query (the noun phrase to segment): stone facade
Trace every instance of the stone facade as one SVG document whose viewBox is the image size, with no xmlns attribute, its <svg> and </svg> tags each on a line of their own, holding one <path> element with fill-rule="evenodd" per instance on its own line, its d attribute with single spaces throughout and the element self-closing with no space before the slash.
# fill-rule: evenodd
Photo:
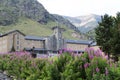
<svg viewBox="0 0 120 80">
<path fill-rule="evenodd" d="M 46 49 L 49 50 L 57 51 L 64 48 L 64 40 L 62 36 L 62 32 L 64 31 L 63 28 L 60 28 L 56 26 L 56 27 L 51 28 L 54 30 L 53 36 L 52 34 L 51 36 L 47 38 L 45 44 L 46 42 Z"/>
<path fill-rule="evenodd" d="M 22 33 L 17 30 L 13 31 L 12 31 L 3 35 L 0 35 L 0 53 L 4 53 L 12 51 L 13 47 L 15 49 L 13 50 L 19 51 L 23 50 L 24 36 L 24 34 L 20 34 Z"/>
<path fill-rule="evenodd" d="M 87 49 L 88 45 L 80 44 L 70 43 L 68 43 L 66 44 L 68 49 L 71 49 L 75 51 L 84 51 L 86 47 Z"/>
<path fill-rule="evenodd" d="M 8 43 L 8 52 L 13 50 L 11 49 L 14 48 L 15 50 L 16 51 L 22 51 L 24 47 L 23 48 L 24 44 L 24 35 L 23 35 L 20 33 L 16 31 L 17 32 L 14 32 L 10 34 L 7 35 L 8 39 L 7 38 L 8 42 L 7 45 Z"/>
<path fill-rule="evenodd" d="M 29 51 L 32 50 L 33 46 L 34 47 L 36 51 L 40 52 L 41 51 L 45 52 L 52 51 L 56 52 L 62 49 L 67 48 L 68 48 L 74 51 L 84 51 L 85 49 L 85 48 L 89 47 L 89 46 L 92 42 L 89 41 L 85 42 L 77 40 L 76 41 L 72 40 L 68 40 L 68 41 L 62 37 L 62 32 L 65 31 L 63 28 L 55 27 L 52 28 L 54 31 L 53 35 L 49 36 L 50 37 L 46 37 L 30 36 L 26 35 L 21 32 L 17 30 L 11 31 L 5 34 L 1 35 L 0 36 L 0 53 L 5 53 L 9 52 L 13 50 L 17 51 L 21 51 L 25 49 Z"/>
<path fill-rule="evenodd" d="M 8 52 L 8 41 L 7 36 L 3 36 L 5 37 L 0 37 L 0 53 L 3 53 Z"/>
<path fill-rule="evenodd" d="M 45 41 L 35 40 L 25 40 L 24 44 L 24 48 L 34 48 L 32 47 L 39 48 L 45 48 Z"/>
</svg>

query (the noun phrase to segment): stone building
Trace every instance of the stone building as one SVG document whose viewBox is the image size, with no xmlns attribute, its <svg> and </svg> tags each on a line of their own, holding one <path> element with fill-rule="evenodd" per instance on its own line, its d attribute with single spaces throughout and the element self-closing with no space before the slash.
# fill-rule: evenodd
<svg viewBox="0 0 120 80">
<path fill-rule="evenodd" d="M 5 53 L 9 52 L 13 50 L 18 51 L 20 51 L 24 49 L 24 43 L 23 45 L 24 41 L 24 36 L 26 35 L 21 32 L 17 30 L 13 30 L 15 31 L 11 31 L 2 35 L 0 35 L 0 53 Z"/>
<path fill-rule="evenodd" d="M 49 52 L 56 53 L 60 50 L 66 48 L 68 48 L 74 51 L 79 53 L 80 52 L 84 52 L 85 48 L 86 48 L 92 45 L 93 41 L 86 41 L 82 40 L 84 41 L 76 40 L 68 40 L 63 38 L 62 36 L 62 32 L 65 31 L 64 29 L 56 26 L 57 27 L 53 27 L 52 30 L 54 30 L 54 32 L 51 36 L 47 37 L 43 37 L 33 36 L 26 35 L 18 30 L 11 31 L 7 33 L 3 34 L 0 35 L 0 53 L 5 53 L 13 51 L 20 51 L 24 50 L 31 51 L 33 48 L 35 52 L 38 53 L 45 53 Z"/>
</svg>

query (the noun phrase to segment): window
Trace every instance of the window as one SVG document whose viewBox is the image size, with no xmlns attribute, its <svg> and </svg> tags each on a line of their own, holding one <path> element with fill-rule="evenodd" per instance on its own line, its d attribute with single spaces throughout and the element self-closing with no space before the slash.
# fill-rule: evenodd
<svg viewBox="0 0 120 80">
<path fill-rule="evenodd" d="M 17 46 L 17 50 L 19 50 L 19 46 Z"/>
<path fill-rule="evenodd" d="M 17 35 L 17 39 L 19 39 L 19 35 Z"/>
<path fill-rule="evenodd" d="M 19 41 L 17 41 L 17 44 L 19 44 Z"/>
</svg>

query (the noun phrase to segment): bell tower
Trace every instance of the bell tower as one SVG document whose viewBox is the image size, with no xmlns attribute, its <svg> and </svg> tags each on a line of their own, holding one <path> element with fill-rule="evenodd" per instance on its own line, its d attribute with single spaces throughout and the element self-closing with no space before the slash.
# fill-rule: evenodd
<svg viewBox="0 0 120 80">
<path fill-rule="evenodd" d="M 54 30 L 54 34 L 53 35 L 55 36 L 56 44 L 56 49 L 57 51 L 64 48 L 64 40 L 62 36 L 62 33 L 66 30 L 63 28 L 58 27 L 60 26 L 56 26 L 51 29 Z"/>
</svg>

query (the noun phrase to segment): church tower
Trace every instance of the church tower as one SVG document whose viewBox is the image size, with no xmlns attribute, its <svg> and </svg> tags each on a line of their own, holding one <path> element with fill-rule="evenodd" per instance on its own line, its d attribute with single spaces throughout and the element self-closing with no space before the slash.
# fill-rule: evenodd
<svg viewBox="0 0 120 80">
<path fill-rule="evenodd" d="M 54 34 L 53 34 L 55 37 L 56 42 L 55 40 L 56 43 L 56 49 L 57 51 L 64 48 L 64 40 L 62 36 L 62 32 L 66 30 L 65 29 L 58 27 L 60 26 L 56 26 L 51 29 L 54 30 Z M 54 42 L 54 41 L 53 40 L 53 42 Z"/>
</svg>

